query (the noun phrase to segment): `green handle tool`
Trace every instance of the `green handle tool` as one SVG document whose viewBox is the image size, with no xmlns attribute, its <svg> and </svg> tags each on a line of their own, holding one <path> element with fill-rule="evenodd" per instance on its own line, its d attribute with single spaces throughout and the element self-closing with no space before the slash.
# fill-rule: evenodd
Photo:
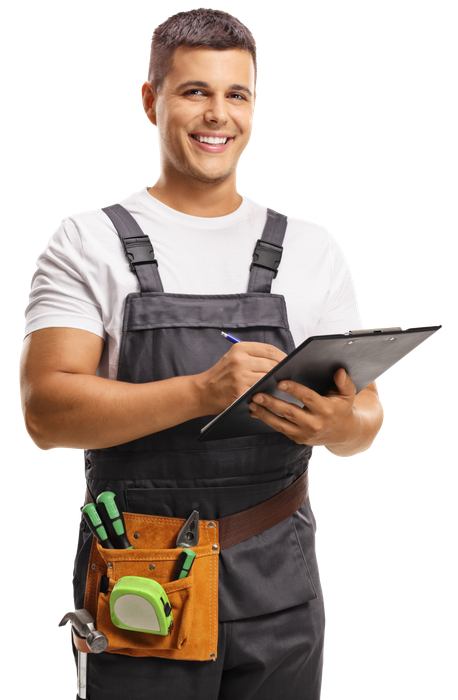
<svg viewBox="0 0 458 700">
<path fill-rule="evenodd" d="M 191 549 L 185 548 L 182 552 L 179 557 L 177 562 L 174 574 L 174 580 L 178 580 L 187 577 L 189 573 L 193 563 L 196 556 L 196 552 Z"/>
<path fill-rule="evenodd" d="M 133 548 L 128 539 L 126 533 L 124 518 L 122 514 L 118 509 L 116 503 L 116 498 L 114 493 L 110 491 L 105 491 L 98 496 L 97 501 L 97 510 L 106 529 L 110 539 L 116 549 L 131 549 Z"/>
<path fill-rule="evenodd" d="M 89 503 L 81 509 L 84 518 L 89 528 L 103 548 L 112 549 L 113 545 L 110 540 L 94 503 Z"/>
</svg>

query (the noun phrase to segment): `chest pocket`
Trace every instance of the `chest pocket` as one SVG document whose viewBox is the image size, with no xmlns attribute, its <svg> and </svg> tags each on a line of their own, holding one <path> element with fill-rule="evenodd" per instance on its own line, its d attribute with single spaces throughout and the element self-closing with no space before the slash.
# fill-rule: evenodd
<svg viewBox="0 0 458 700">
<path fill-rule="evenodd" d="M 158 293 L 131 294 L 127 297 L 123 328 L 123 334 L 117 380 L 136 383 L 156 381 L 173 377 L 201 373 L 213 366 L 230 348 L 228 341 L 221 335 L 221 331 L 235 334 L 242 340 L 269 343 L 288 353 L 294 348 L 288 326 L 284 298 L 279 295 L 256 293 L 205 296 Z"/>
</svg>

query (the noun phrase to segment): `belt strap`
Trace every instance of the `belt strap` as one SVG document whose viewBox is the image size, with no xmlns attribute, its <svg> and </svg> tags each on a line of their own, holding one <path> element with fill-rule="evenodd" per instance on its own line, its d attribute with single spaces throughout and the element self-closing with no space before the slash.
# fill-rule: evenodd
<svg viewBox="0 0 458 700">
<path fill-rule="evenodd" d="M 304 504 L 308 496 L 308 471 L 306 470 L 295 482 L 275 496 L 251 508 L 232 515 L 218 519 L 220 549 L 222 550 L 253 537 L 278 524 L 292 515 Z"/>
<path fill-rule="evenodd" d="M 253 537 L 278 524 L 292 515 L 304 504 L 308 497 L 308 470 L 307 470 L 288 487 L 275 496 L 253 507 L 225 517 L 218 519 L 220 549 L 222 550 Z M 85 503 L 95 502 L 87 488 Z"/>
</svg>

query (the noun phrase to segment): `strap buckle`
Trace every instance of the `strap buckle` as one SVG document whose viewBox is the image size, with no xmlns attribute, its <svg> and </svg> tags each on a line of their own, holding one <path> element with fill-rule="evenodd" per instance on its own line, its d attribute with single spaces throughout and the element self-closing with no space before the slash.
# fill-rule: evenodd
<svg viewBox="0 0 458 700">
<path fill-rule="evenodd" d="M 122 238 L 127 257 L 129 261 L 132 271 L 135 272 L 135 267 L 139 265 L 151 263 L 158 265 L 157 261 L 154 257 L 154 249 L 148 236 L 144 235 L 140 236 L 127 238 Z"/>
<path fill-rule="evenodd" d="M 281 260 L 283 250 L 282 246 L 278 246 L 272 243 L 258 239 L 256 245 L 253 255 L 253 261 L 250 267 L 250 272 L 254 264 L 255 265 L 270 270 L 274 272 L 274 278 L 276 278 L 278 272 L 278 268 Z M 265 245 L 267 243 L 269 247 Z"/>
</svg>

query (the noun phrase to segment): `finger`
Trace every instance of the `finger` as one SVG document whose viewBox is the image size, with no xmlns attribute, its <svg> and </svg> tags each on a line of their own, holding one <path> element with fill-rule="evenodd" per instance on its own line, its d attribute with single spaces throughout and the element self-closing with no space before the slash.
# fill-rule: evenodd
<svg viewBox="0 0 458 700">
<path fill-rule="evenodd" d="M 253 398 L 253 402 L 249 404 L 249 407 L 258 418 L 263 418 L 266 414 L 275 415 L 297 425 L 300 420 L 303 413 L 303 409 L 296 405 L 280 399 L 276 399 L 266 394 L 256 394 Z"/>
<path fill-rule="evenodd" d="M 333 377 L 335 384 L 339 394 L 345 397 L 350 397 L 356 394 L 356 388 L 353 382 L 350 377 L 343 368 L 336 371 Z M 331 391 L 330 394 L 336 393 Z"/>
<path fill-rule="evenodd" d="M 262 376 L 276 367 L 283 354 L 278 348 L 259 343 L 247 343 L 249 353 L 245 348 L 241 348 L 242 342 L 228 351 L 225 356 L 225 362 L 235 370 L 252 373 L 258 373 Z"/>
<path fill-rule="evenodd" d="M 277 363 L 286 357 L 286 354 L 278 348 L 270 344 L 255 342 L 244 342 L 239 344 L 234 345 L 232 349 L 234 352 L 243 351 L 252 356 L 257 357 L 269 358 Z"/>
<path fill-rule="evenodd" d="M 293 396 L 303 403 L 305 408 L 314 412 L 323 406 L 323 397 L 311 389 L 299 383 L 290 380 L 286 381 L 283 380 L 277 385 L 280 390 Z"/>
<path fill-rule="evenodd" d="M 280 414 L 277 414 L 266 408 L 256 403 L 251 402 L 248 406 L 252 412 L 252 417 L 259 419 L 279 432 L 284 434 L 293 439 L 299 434 L 299 430 L 297 424 Z M 286 406 L 285 408 L 285 414 L 290 415 Z M 285 404 L 288 402 L 280 402 Z"/>
</svg>

